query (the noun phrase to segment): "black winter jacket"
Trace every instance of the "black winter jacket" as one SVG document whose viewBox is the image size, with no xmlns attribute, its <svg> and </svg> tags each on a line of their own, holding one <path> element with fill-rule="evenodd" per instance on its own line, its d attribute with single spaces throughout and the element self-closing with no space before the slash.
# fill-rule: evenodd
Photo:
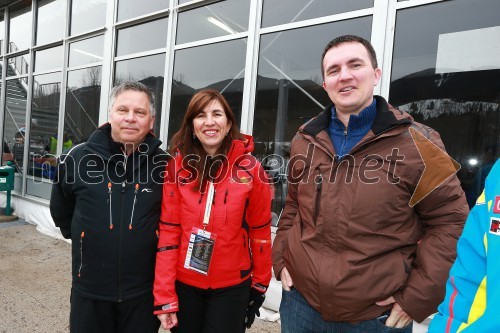
<svg viewBox="0 0 500 333">
<path fill-rule="evenodd" d="M 90 299 L 120 302 L 136 298 L 152 292 L 157 242 L 157 229 L 161 208 L 163 176 L 166 166 L 167 154 L 159 148 L 161 142 L 150 134 L 134 153 L 125 158 L 115 142 L 111 140 L 111 126 L 107 124 L 94 131 L 87 142 L 74 147 L 59 158 L 57 173 L 51 196 L 50 211 L 56 226 L 60 228 L 64 238 L 72 238 L 72 263 L 73 291 Z"/>
</svg>

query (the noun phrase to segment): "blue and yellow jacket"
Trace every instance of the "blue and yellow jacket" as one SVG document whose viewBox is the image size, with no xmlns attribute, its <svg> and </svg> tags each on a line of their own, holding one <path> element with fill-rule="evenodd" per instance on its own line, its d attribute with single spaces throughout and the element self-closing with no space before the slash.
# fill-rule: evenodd
<svg viewBox="0 0 500 333">
<path fill-rule="evenodd" d="M 500 332 L 499 306 L 500 302 L 500 168 L 500 160 L 498 160 L 487 177 L 484 191 L 477 201 L 468 218 L 462 235 L 458 242 L 457 249 L 457 258 L 451 269 L 446 288 L 446 295 L 429 327 L 429 333 L 454 332 L 476 332 L 487 333 Z"/>
</svg>

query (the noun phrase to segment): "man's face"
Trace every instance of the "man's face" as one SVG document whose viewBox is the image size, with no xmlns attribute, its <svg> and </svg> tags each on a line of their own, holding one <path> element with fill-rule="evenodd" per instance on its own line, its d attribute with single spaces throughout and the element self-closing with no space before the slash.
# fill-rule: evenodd
<svg viewBox="0 0 500 333">
<path fill-rule="evenodd" d="M 374 87 L 377 85 L 381 75 L 381 70 L 373 68 L 368 52 L 362 44 L 357 42 L 347 42 L 336 46 L 327 51 L 323 60 L 324 76 L 323 87 L 334 104 L 337 111 L 346 114 L 357 114 L 372 103 Z"/>
<path fill-rule="evenodd" d="M 151 114 L 149 100 L 147 94 L 138 91 L 130 90 L 126 90 L 118 95 L 113 106 L 109 116 L 109 121 L 111 125 L 111 135 L 113 140 L 120 143 L 137 145 L 142 142 L 149 131 L 153 128 L 154 118 Z"/>
</svg>

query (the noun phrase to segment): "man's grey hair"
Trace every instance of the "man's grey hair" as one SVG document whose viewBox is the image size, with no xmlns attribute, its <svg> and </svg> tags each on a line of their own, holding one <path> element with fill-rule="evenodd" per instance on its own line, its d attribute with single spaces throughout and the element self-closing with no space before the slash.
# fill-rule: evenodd
<svg viewBox="0 0 500 333">
<path fill-rule="evenodd" d="M 122 93 L 129 90 L 141 92 L 145 93 L 148 96 L 151 116 L 154 117 L 156 112 L 154 102 L 154 95 L 147 86 L 139 82 L 135 81 L 125 81 L 116 86 L 113 87 L 110 94 L 110 101 L 108 109 L 108 115 L 111 111 L 118 96 Z"/>
</svg>

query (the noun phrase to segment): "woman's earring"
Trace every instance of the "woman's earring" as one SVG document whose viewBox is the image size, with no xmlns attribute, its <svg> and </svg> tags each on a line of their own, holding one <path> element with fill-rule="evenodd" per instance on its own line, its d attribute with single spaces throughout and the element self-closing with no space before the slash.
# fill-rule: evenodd
<svg viewBox="0 0 500 333">
<path fill-rule="evenodd" d="M 192 136 L 193 140 L 197 139 L 196 138 L 196 135 L 194 133 Z"/>
<path fill-rule="evenodd" d="M 229 131 L 228 133 L 227 131 L 225 136 L 228 136 Z"/>
</svg>

